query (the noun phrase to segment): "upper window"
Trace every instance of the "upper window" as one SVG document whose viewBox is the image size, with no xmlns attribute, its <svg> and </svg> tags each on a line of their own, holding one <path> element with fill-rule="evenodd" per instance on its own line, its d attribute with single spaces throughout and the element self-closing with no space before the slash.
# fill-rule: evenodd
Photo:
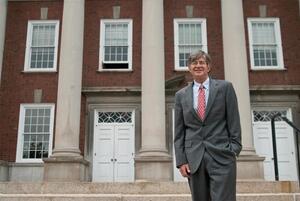
<svg viewBox="0 0 300 201">
<path fill-rule="evenodd" d="M 59 28 L 59 21 L 39 21 L 28 21 L 27 40 L 26 47 L 25 60 L 24 71 L 56 71 L 57 61 L 58 38 Z"/>
<path fill-rule="evenodd" d="M 249 43 L 251 64 L 251 68 L 255 70 L 276 69 L 284 69 L 282 49 L 281 40 L 280 27 L 278 18 L 249 18 L 248 21 Z"/>
<path fill-rule="evenodd" d="M 17 157 L 17 162 L 42 162 L 42 158 L 46 158 L 50 156 L 52 151 L 53 126 L 54 116 L 54 104 L 21 104 L 20 110 L 19 125 L 18 134 Z"/>
<path fill-rule="evenodd" d="M 123 20 L 101 20 L 100 37 L 100 59 L 99 70 L 103 71 L 107 70 L 109 71 L 113 70 L 122 71 L 128 71 L 132 70 L 132 20 L 127 20 L 121 19 Z"/>
<path fill-rule="evenodd" d="M 174 49 L 175 63 L 175 70 L 188 70 L 187 63 L 188 58 L 190 54 L 191 53 L 200 50 L 207 52 L 207 40 L 206 23 L 206 19 L 195 18 L 193 19 L 174 19 L 174 45 L 175 51 Z"/>
</svg>

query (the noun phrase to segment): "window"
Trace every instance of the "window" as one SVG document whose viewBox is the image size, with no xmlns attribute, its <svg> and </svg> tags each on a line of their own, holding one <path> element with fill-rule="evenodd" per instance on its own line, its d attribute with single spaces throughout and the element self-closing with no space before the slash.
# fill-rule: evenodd
<svg viewBox="0 0 300 201">
<path fill-rule="evenodd" d="M 206 23 L 206 19 L 202 19 L 199 18 L 195 19 L 174 19 L 174 43 L 175 51 L 174 49 L 175 63 L 175 70 L 188 70 L 187 63 L 188 58 L 191 52 L 197 51 L 198 50 L 202 50 L 206 52 L 207 52 L 207 42 Z"/>
<path fill-rule="evenodd" d="M 100 37 L 100 59 L 99 70 L 102 71 L 108 70 L 109 71 L 117 70 L 118 71 L 130 71 L 132 68 L 132 20 L 101 20 Z"/>
<path fill-rule="evenodd" d="M 57 61 L 58 38 L 59 28 L 59 21 L 28 21 L 27 40 L 26 47 L 25 60 L 24 71 L 34 72 L 36 71 L 40 72 L 47 71 L 45 72 L 52 71 L 56 71 Z"/>
<path fill-rule="evenodd" d="M 251 68 L 254 70 L 277 69 L 284 69 L 282 49 L 281 40 L 280 27 L 278 18 L 249 18 L 248 21 L 249 45 L 250 51 Z"/>
<path fill-rule="evenodd" d="M 42 158 L 46 158 L 50 156 L 52 152 L 53 127 L 54 115 L 54 104 L 21 104 L 20 110 L 19 125 L 18 134 L 17 157 L 17 162 L 42 162 Z"/>
</svg>

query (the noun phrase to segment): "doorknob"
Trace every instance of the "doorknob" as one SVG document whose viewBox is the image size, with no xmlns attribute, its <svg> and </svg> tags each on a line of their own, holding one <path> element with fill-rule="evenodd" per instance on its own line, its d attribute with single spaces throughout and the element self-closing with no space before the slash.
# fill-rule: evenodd
<svg viewBox="0 0 300 201">
<path fill-rule="evenodd" d="M 114 159 L 115 163 L 117 160 L 118 159 Z"/>
<path fill-rule="evenodd" d="M 113 160 L 115 159 L 111 158 L 111 162 L 115 161 Z"/>
</svg>

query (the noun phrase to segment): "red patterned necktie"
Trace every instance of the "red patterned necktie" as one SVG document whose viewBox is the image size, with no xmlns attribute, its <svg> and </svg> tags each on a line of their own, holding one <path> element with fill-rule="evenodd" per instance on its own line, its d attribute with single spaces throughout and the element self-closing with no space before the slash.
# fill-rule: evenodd
<svg viewBox="0 0 300 201">
<path fill-rule="evenodd" d="M 199 88 L 198 101 L 198 114 L 201 120 L 204 120 L 205 114 L 205 109 L 206 105 L 205 98 L 205 89 L 203 85 L 202 84 Z"/>
</svg>

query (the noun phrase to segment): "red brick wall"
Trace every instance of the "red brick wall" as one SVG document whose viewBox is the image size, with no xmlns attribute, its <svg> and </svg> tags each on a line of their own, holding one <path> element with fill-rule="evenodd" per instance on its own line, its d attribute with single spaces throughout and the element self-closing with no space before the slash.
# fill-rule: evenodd
<svg viewBox="0 0 300 201">
<path fill-rule="evenodd" d="M 280 21 L 283 54 L 285 71 L 258 71 L 250 70 L 250 61 L 248 43 L 247 44 L 248 57 L 249 77 L 250 85 L 300 85 L 300 28 L 299 5 L 299 0 L 291 0 L 287 1 L 279 0 L 243 0 L 245 22 L 246 34 L 247 41 L 248 41 L 247 18 L 250 17 L 259 17 L 259 5 L 267 5 L 267 17 L 278 17 Z"/>
<path fill-rule="evenodd" d="M 224 79 L 224 74 L 223 65 L 224 67 L 223 58 L 222 29 L 221 18 L 221 5 L 219 0 L 203 0 L 199 1 L 189 0 L 164 0 L 164 10 L 165 22 L 164 26 L 165 30 L 165 76 L 167 80 L 174 76 L 181 74 L 185 74 L 189 82 L 191 79 L 189 72 L 179 72 L 174 70 L 175 66 L 174 61 L 174 39 L 173 22 L 174 18 L 186 18 L 186 5 L 194 5 L 193 16 L 195 18 L 206 18 L 207 22 L 207 35 L 208 51 L 212 58 L 213 63 L 212 68 L 211 76 L 218 79 Z"/>
<path fill-rule="evenodd" d="M 62 17 L 63 1 L 56 1 L 30 2 L 8 2 L 6 30 L 5 47 L 2 74 L 0 93 L 0 115 L 0 160 L 15 161 L 19 117 L 20 103 L 33 103 L 33 99 L 34 89 L 43 89 L 42 103 L 56 103 L 57 87 L 57 73 L 23 73 L 26 42 L 27 28 L 28 20 L 36 20 L 40 19 L 40 7 L 48 7 L 48 19 L 59 20 L 61 21 Z"/>
<path fill-rule="evenodd" d="M 141 82 L 141 42 L 142 10 L 142 1 L 140 0 L 100 0 L 85 0 L 85 21 L 84 44 L 84 53 L 83 76 L 83 87 L 116 86 L 140 86 Z M 97 72 L 99 66 L 100 22 L 101 19 L 113 19 L 113 6 L 120 6 L 120 19 L 133 19 L 133 43 L 132 66 L 133 72 Z"/>
</svg>

